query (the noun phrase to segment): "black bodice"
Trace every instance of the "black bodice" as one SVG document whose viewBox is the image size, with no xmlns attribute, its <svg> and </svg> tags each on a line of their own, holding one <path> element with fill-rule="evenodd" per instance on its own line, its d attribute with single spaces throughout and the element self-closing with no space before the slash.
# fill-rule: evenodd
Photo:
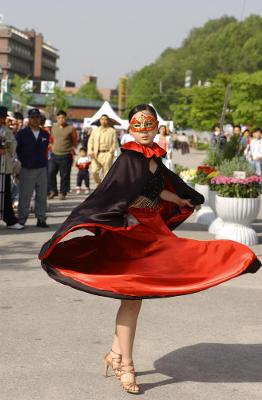
<svg viewBox="0 0 262 400">
<path fill-rule="evenodd" d="M 141 195 L 146 197 L 150 199 L 150 200 L 154 200 L 159 197 L 160 194 L 164 187 L 164 180 L 160 170 L 159 165 L 154 173 L 152 173 L 149 169 L 148 171 L 145 185 L 141 194 Z"/>
</svg>

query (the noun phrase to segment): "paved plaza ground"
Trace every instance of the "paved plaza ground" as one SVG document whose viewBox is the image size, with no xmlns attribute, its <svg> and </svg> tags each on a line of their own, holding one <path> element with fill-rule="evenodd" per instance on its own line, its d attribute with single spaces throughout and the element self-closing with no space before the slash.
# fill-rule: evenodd
<svg viewBox="0 0 262 400">
<path fill-rule="evenodd" d="M 66 201 L 53 200 L 49 202 L 48 222 L 51 228 L 46 230 L 34 227 L 36 221 L 32 215 L 25 230 L 20 232 L 7 230 L 1 222 L 0 229 L 0 261 L 1 265 L 0 318 L 0 400 L 117 400 L 131 398 L 121 387 L 116 378 L 103 378 L 103 356 L 110 349 L 115 315 L 120 301 L 87 294 L 59 284 L 49 278 L 40 267 L 37 255 L 40 248 L 74 207 L 83 197 L 71 193 Z M 262 400 L 262 270 L 255 275 L 241 276 L 234 280 L 200 293 L 168 299 L 144 300 L 138 326 L 134 358 L 143 399 L 158 400 Z M 179 236 L 204 240 L 214 238 L 204 227 L 197 225 L 192 217 L 175 232 Z M 190 155 L 181 156 L 180 152 L 174 155 L 175 163 L 195 167 L 205 158 L 202 152 L 193 151 Z M 254 225 L 258 233 L 260 243 L 252 248 L 262 260 L 262 209 Z"/>
</svg>

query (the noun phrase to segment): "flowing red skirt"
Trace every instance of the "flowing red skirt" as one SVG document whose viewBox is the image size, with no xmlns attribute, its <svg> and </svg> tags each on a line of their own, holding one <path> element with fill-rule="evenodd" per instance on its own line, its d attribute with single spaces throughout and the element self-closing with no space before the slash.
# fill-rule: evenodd
<svg viewBox="0 0 262 400">
<path fill-rule="evenodd" d="M 143 298 L 173 296 L 188 294 L 206 289 L 231 279 L 245 272 L 254 272 L 259 268 L 260 262 L 256 259 L 256 255 L 246 246 L 229 240 L 199 240 L 180 238 L 170 231 L 162 219 L 159 210 L 141 209 L 129 209 L 139 222 L 133 229 L 121 230 L 105 230 L 98 236 L 87 235 L 59 243 L 43 263 L 48 273 L 61 282 L 87 292 L 118 298 Z M 247 271 L 253 263 L 255 270 Z"/>
</svg>

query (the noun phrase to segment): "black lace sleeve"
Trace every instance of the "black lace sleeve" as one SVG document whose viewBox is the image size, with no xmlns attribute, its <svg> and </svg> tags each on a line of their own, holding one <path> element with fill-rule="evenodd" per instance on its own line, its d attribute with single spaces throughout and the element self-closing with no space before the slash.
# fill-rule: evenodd
<svg viewBox="0 0 262 400">
<path fill-rule="evenodd" d="M 159 166 L 153 174 L 149 169 L 148 171 L 146 180 L 145 185 L 141 194 L 141 195 L 150 199 L 151 200 L 153 200 L 159 197 L 164 187 L 164 180 L 160 169 Z"/>
</svg>

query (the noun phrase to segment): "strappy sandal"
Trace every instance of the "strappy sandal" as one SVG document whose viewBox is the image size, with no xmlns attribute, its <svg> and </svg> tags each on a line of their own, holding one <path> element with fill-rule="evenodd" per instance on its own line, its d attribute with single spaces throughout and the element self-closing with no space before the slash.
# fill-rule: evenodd
<svg viewBox="0 0 262 400">
<path fill-rule="evenodd" d="M 120 379 L 121 367 L 122 354 L 118 354 L 111 350 L 111 351 L 106 354 L 104 358 L 104 374 L 106 378 L 108 375 L 108 369 L 110 366 L 112 370 L 117 379 Z"/>
<path fill-rule="evenodd" d="M 136 383 L 135 375 L 135 371 L 133 361 L 126 365 L 122 364 L 121 365 L 120 379 L 123 387 L 128 393 L 134 394 L 138 394 L 140 393 L 140 389 L 138 385 Z M 125 375 L 125 379 L 123 381 L 122 377 L 124 377 Z"/>
</svg>

